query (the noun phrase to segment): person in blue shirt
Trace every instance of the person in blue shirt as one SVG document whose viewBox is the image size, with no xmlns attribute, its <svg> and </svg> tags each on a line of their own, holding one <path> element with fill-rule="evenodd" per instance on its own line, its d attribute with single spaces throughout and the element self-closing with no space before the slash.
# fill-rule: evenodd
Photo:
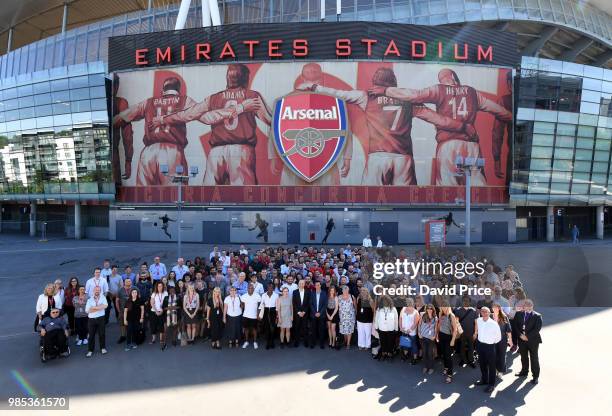
<svg viewBox="0 0 612 416">
<path fill-rule="evenodd" d="M 574 225 L 572 229 L 572 241 L 574 244 L 578 244 L 579 240 L 579 230 L 577 226 L 578 225 Z"/>
<path fill-rule="evenodd" d="M 238 276 L 238 278 L 232 285 L 232 287 L 236 288 L 237 290 L 238 295 L 241 296 L 246 293 L 247 293 L 248 289 L 248 282 L 246 282 L 246 276 L 244 272 L 240 272 Z"/>
<path fill-rule="evenodd" d="M 125 266 L 124 272 L 121 276 L 123 281 L 125 282 L 126 279 L 129 278 L 131 279 L 133 283 L 136 282 L 136 274 L 132 272 L 132 269 L 130 265 L 126 265 L 128 266 Z"/>
</svg>

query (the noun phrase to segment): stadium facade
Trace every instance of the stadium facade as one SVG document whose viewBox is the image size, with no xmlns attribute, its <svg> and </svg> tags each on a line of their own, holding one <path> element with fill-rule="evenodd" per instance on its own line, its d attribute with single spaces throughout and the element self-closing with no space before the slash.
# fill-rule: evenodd
<svg viewBox="0 0 612 416">
<path fill-rule="evenodd" d="M 176 188 L 159 169 L 177 163 L 199 168 L 184 187 L 182 235 L 187 242 L 226 242 L 319 243 L 331 218 L 335 226 L 328 243 L 360 242 L 365 234 L 383 235 L 387 243 L 422 243 L 425 220 L 453 216 L 448 235 L 449 242 L 462 242 L 464 230 L 462 181 L 443 167 L 458 150 L 443 153 L 458 136 L 444 112 L 440 98 L 409 98 L 416 107 L 402 106 L 402 87 L 429 92 L 450 71 L 451 84 L 473 86 L 481 115 L 471 120 L 478 133 L 480 155 L 485 161 L 481 182 L 473 189 L 472 242 L 494 242 L 568 239 L 575 223 L 584 237 L 603 238 L 612 220 L 612 106 L 612 10 L 609 2 L 564 0 L 428 0 L 312 1 L 219 1 L 219 25 L 203 28 L 209 21 L 210 4 L 192 0 L 182 31 L 175 31 L 180 1 L 107 1 L 103 11 L 95 1 L 9 1 L 0 16 L 0 194 L 2 232 L 47 233 L 79 238 L 162 241 L 176 238 Z M 275 131 L 285 124 L 272 118 L 274 107 L 284 96 L 338 92 L 344 104 L 352 138 L 340 148 L 343 135 L 327 133 L 342 152 L 329 156 L 330 166 L 304 167 L 299 155 L 286 149 L 282 133 L 274 149 Z M 248 88 L 270 106 L 270 121 L 258 110 L 257 116 L 201 112 L 176 124 L 148 125 L 158 114 L 136 116 L 135 104 L 163 107 L 166 115 L 189 108 L 182 96 L 203 104 L 228 88 L 235 74 L 247 74 Z M 390 72 L 382 87 L 399 86 L 400 99 L 383 87 L 384 110 L 409 109 L 414 120 L 404 119 L 411 144 L 409 150 L 381 147 L 372 129 L 387 120 L 391 129 L 404 121 L 400 111 L 372 120 L 373 109 L 357 94 L 379 86 L 375 80 Z M 162 141 L 181 134 L 186 138 L 178 155 Z M 229 129 L 241 130 L 244 118 L 254 132 L 245 143 Z M 447 108 L 448 114 L 466 114 L 473 111 L 457 102 Z M 331 40 L 337 56 L 328 56 L 319 45 Z M 364 39 L 376 40 L 373 57 L 365 47 Z M 205 117 L 226 117 L 217 128 Z M 294 40 L 305 38 L 311 50 L 305 55 L 304 45 Z M 234 146 L 248 146 L 228 157 Z M 397 56 L 388 40 L 397 39 Z M 349 56 L 346 42 L 354 36 Z M 153 163 L 158 169 L 152 173 L 145 170 Z M 226 51 L 228 41 L 235 56 Z M 341 122 L 333 130 L 344 131 Z"/>
</svg>

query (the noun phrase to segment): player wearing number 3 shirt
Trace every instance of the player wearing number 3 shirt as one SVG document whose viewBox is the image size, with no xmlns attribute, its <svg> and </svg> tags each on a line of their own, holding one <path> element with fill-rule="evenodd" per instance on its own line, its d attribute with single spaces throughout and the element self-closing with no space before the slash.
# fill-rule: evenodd
<svg viewBox="0 0 612 416">
<path fill-rule="evenodd" d="M 391 98 L 415 104 L 431 103 L 436 105 L 437 114 L 473 125 L 478 111 L 483 111 L 493 114 L 499 121 L 512 122 L 512 114 L 507 110 L 483 95 L 473 87 L 461 85 L 458 76 L 454 71 L 445 68 L 440 71 L 438 75 L 439 84 L 420 90 L 391 87 L 375 91 Z M 442 126 L 437 126 L 436 139 L 437 143 L 435 184 L 451 186 L 460 184 L 459 182 L 462 177 L 457 176 L 455 162 L 457 156 L 478 158 L 481 154 L 477 135 L 470 136 L 464 132 L 451 131 Z M 477 186 L 486 186 L 486 179 L 480 171 L 472 175 L 472 185 Z"/>
<path fill-rule="evenodd" d="M 310 83 L 305 83 L 297 88 L 302 90 L 309 89 L 320 93 L 332 95 L 344 100 L 348 103 L 359 105 L 365 112 L 369 134 L 369 152 L 362 182 L 365 185 L 417 185 L 413 156 L 411 133 L 413 117 L 417 117 L 435 125 L 452 131 L 463 132 L 466 126 L 463 122 L 444 117 L 425 107 L 412 105 L 411 103 L 381 95 L 371 94 L 365 91 L 357 90 L 349 91 L 337 90 Z M 396 76 L 392 69 L 383 67 L 377 69 L 372 78 L 373 89 L 377 87 L 383 89 L 397 86 Z"/>
<path fill-rule="evenodd" d="M 144 147 L 140 154 L 137 175 L 137 185 L 141 186 L 150 185 L 167 185 L 171 183 L 171 179 L 160 172 L 160 165 L 167 165 L 170 172 L 175 172 L 176 166 L 181 165 L 187 172 L 188 168 L 184 152 L 187 142 L 185 122 L 175 122 L 162 125 L 156 124 L 154 120 L 164 115 L 185 109 L 195 105 L 195 101 L 185 95 L 180 95 L 181 81 L 175 77 L 169 77 L 163 82 L 161 96 L 153 97 L 123 111 L 114 117 L 113 122 L 114 127 L 120 127 L 125 124 L 144 119 L 144 136 L 143 141 Z M 207 124 L 215 124 L 233 116 L 236 112 L 232 109 L 221 111 L 210 111 L 203 115 L 201 120 Z"/>
<path fill-rule="evenodd" d="M 210 143 L 211 148 L 207 161 L 203 184 L 207 186 L 222 185 L 257 185 L 255 147 L 257 142 L 256 133 L 256 118 L 260 119 L 269 125 L 271 120 L 270 113 L 259 93 L 247 88 L 249 81 L 250 73 L 248 67 L 243 64 L 229 64 L 226 79 L 227 84 L 226 89 L 208 97 L 203 101 L 184 111 L 163 117 L 162 125 L 170 124 L 179 122 L 184 123 L 194 120 L 202 120 L 201 116 L 208 111 L 230 109 L 235 110 L 235 116 L 224 120 L 223 122 L 212 125 Z"/>
</svg>

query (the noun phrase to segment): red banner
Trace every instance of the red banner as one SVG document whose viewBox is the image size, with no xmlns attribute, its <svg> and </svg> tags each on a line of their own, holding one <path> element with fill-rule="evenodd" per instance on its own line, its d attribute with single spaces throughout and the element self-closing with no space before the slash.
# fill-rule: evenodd
<svg viewBox="0 0 612 416">
<path fill-rule="evenodd" d="M 427 186 L 402 186 L 386 187 L 364 186 L 321 186 L 317 187 L 307 186 L 286 187 L 282 186 L 189 186 L 183 188 L 183 202 L 188 203 L 219 203 L 290 204 L 361 203 L 386 205 L 391 204 L 462 204 L 465 199 L 465 189 L 461 187 Z M 147 187 L 124 187 L 118 188 L 117 200 L 126 203 L 174 203 L 178 198 L 176 186 L 149 186 Z M 474 187 L 471 191 L 471 202 L 477 205 L 504 204 L 508 202 L 507 188 L 500 186 L 489 186 L 487 187 Z"/>
</svg>

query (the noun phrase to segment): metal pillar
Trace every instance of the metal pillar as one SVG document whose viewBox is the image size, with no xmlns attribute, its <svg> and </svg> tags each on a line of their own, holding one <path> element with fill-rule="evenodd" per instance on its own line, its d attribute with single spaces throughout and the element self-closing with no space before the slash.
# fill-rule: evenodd
<svg viewBox="0 0 612 416">
<path fill-rule="evenodd" d="M 74 209 L 74 236 L 75 240 L 79 240 L 82 238 L 81 223 L 81 206 L 78 200 L 75 204 Z"/>
<path fill-rule="evenodd" d="M 211 21 L 211 17 L 210 6 L 208 0 L 202 0 L 201 9 L 202 7 L 202 27 L 210 27 L 212 22 Z"/>
<path fill-rule="evenodd" d="M 12 49 L 13 40 L 14 28 L 10 26 L 8 34 L 7 47 L 7 53 L 9 53 Z"/>
<path fill-rule="evenodd" d="M 548 242 L 552 242 L 555 240 L 554 229 L 555 220 L 554 211 L 554 207 L 552 206 L 547 206 L 547 214 L 546 219 L 547 223 L 546 230 L 546 237 Z"/>
<path fill-rule="evenodd" d="M 63 11 L 62 24 L 61 33 L 63 34 L 66 32 L 68 16 L 68 2 L 65 2 L 64 4 Z"/>
<path fill-rule="evenodd" d="M 147 10 L 151 10 L 152 6 L 152 0 L 148 0 L 148 3 Z"/>
<path fill-rule="evenodd" d="M 465 176 L 466 193 L 465 200 L 465 246 L 470 248 L 471 242 L 471 167 L 464 168 Z"/>
<path fill-rule="evenodd" d="M 178 258 L 182 257 L 182 227 L 182 184 L 183 180 L 182 179 L 178 181 L 178 190 L 177 213 L 177 221 L 178 225 L 177 242 L 177 252 L 178 250 L 177 256 Z"/>
<path fill-rule="evenodd" d="M 603 239 L 604 237 L 604 207 L 602 206 L 597 206 L 596 209 L 596 234 L 598 239 Z"/>
<path fill-rule="evenodd" d="M 213 26 L 217 26 L 221 25 L 221 21 L 220 14 L 219 6 L 217 0 L 209 0 L 209 7 L 211 16 L 212 24 Z"/>
<path fill-rule="evenodd" d="M 191 0 L 182 0 L 180 6 L 175 26 L 175 30 L 180 30 L 184 29 L 191 2 Z"/>
<path fill-rule="evenodd" d="M 36 236 L 36 211 L 37 207 L 36 202 L 31 202 L 30 205 L 30 215 L 29 219 L 30 225 L 30 236 L 32 237 Z"/>
</svg>

